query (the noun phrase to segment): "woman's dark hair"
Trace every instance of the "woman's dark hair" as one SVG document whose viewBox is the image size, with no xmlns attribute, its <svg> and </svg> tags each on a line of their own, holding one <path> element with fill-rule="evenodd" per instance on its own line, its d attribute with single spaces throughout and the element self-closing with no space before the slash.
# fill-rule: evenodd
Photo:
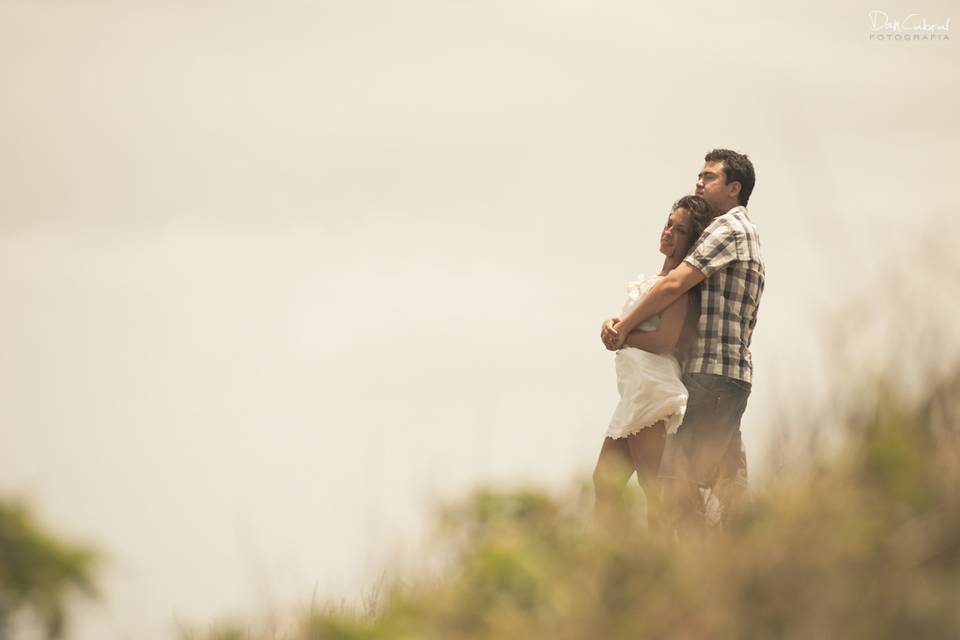
<svg viewBox="0 0 960 640">
<path fill-rule="evenodd" d="M 689 195 L 681 198 L 672 205 L 671 212 L 681 208 L 687 210 L 691 216 L 689 237 L 690 239 L 690 244 L 687 251 L 687 256 L 693 250 L 706 227 L 710 224 L 717 215 L 716 211 L 704 198 L 694 195 Z"/>
<path fill-rule="evenodd" d="M 694 195 L 689 195 L 681 198 L 674 203 L 670 213 L 681 208 L 687 210 L 691 216 L 689 237 L 691 241 L 687 252 L 688 256 L 698 243 L 705 229 L 717 216 L 717 212 L 704 198 Z M 688 308 L 680 338 L 675 351 L 678 359 L 682 361 L 689 357 L 695 345 L 698 334 L 697 327 L 701 309 L 700 300 L 703 282 L 688 290 Z"/>
</svg>

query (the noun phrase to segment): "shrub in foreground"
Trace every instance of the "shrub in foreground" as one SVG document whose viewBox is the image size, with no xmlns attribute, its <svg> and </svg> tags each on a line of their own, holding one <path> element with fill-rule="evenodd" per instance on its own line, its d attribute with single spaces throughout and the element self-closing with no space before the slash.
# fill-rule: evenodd
<svg viewBox="0 0 960 640">
<path fill-rule="evenodd" d="M 0 501 L 0 639 L 7 639 L 19 616 L 25 618 L 29 626 L 40 626 L 47 638 L 59 638 L 65 633 L 68 617 L 68 599 L 74 593 L 93 595 L 95 591 L 93 576 L 97 558 L 94 550 L 60 539 L 47 532 L 36 520 L 23 504 Z M 29 624 L 30 619 L 38 625 Z"/>
<path fill-rule="evenodd" d="M 844 445 L 835 452 L 767 485 L 727 527 L 695 544 L 679 544 L 667 536 L 653 535 L 629 520 L 602 531 L 590 526 L 588 500 L 552 498 L 536 491 L 480 492 L 437 515 L 438 530 L 447 562 L 441 578 L 417 580 L 387 589 L 374 611 L 364 614 L 332 610 L 306 615 L 288 632 L 263 636 L 307 640 L 429 640 L 713 638 L 921 638 L 960 637 L 960 420 L 960 375 L 933 386 L 921 400 L 905 400 L 875 389 L 837 428 L 845 431 Z M 236 638 L 261 637 L 252 632 L 237 632 Z"/>
</svg>

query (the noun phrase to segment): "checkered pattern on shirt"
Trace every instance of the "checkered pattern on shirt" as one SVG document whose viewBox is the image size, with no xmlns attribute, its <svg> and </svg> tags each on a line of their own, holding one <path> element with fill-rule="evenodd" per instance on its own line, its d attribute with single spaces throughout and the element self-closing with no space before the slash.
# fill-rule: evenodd
<svg viewBox="0 0 960 640">
<path fill-rule="evenodd" d="M 749 348 L 764 284 L 765 274 L 757 229 L 748 218 L 746 208 L 739 206 L 716 218 L 705 230 L 698 243 L 685 261 L 700 270 L 705 276 L 701 292 L 701 314 L 698 321 L 698 335 L 693 354 L 684 364 L 684 372 L 714 374 L 734 378 L 750 383 L 752 379 L 752 361 Z"/>
</svg>

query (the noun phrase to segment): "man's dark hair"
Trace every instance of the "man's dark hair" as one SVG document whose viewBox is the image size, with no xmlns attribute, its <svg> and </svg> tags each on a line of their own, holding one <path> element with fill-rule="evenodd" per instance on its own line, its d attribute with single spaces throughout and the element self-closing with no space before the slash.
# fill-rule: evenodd
<svg viewBox="0 0 960 640">
<path fill-rule="evenodd" d="M 755 173 L 753 165 L 748 156 L 728 149 L 714 149 L 706 154 L 704 162 L 723 162 L 726 183 L 738 182 L 742 185 L 738 198 L 739 205 L 746 206 L 755 185 Z"/>
</svg>

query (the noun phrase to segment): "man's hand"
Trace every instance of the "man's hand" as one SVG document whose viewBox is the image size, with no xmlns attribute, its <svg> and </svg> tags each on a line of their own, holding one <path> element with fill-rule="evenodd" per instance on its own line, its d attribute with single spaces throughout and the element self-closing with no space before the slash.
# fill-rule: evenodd
<svg viewBox="0 0 960 640">
<path fill-rule="evenodd" d="M 608 318 L 603 324 L 601 331 L 601 339 L 604 345 L 608 350 L 615 351 L 621 347 L 623 342 L 622 337 L 614 328 L 615 324 L 621 322 L 619 317 Z"/>
</svg>

